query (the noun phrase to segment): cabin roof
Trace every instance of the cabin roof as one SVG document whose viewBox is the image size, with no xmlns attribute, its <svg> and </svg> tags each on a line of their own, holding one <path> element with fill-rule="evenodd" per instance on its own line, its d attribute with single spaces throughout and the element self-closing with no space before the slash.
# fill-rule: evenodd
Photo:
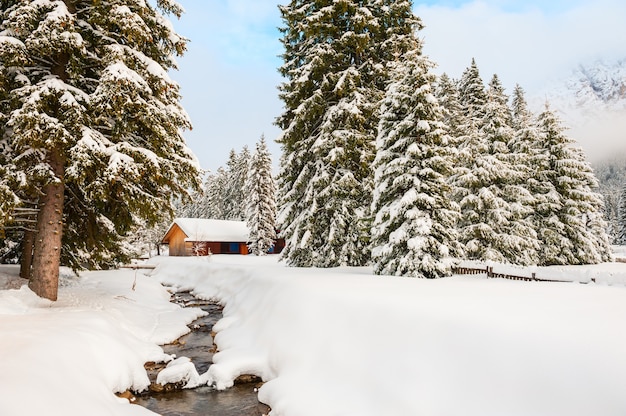
<svg viewBox="0 0 626 416">
<path fill-rule="evenodd" d="M 248 227 L 244 221 L 236 221 L 193 218 L 175 218 L 163 239 L 163 243 L 168 243 L 171 233 L 176 226 L 181 229 L 186 236 L 185 241 L 227 242 L 247 242 L 249 234 Z"/>
</svg>

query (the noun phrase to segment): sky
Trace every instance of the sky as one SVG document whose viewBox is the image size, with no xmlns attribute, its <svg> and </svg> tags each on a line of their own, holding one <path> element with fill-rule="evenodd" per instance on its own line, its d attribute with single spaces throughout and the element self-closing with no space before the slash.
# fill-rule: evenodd
<svg viewBox="0 0 626 416">
<path fill-rule="evenodd" d="M 614 60 L 626 58 L 626 24 L 626 3 L 622 0 L 429 0 L 414 2 L 414 9 L 426 27 L 418 34 L 424 40 L 424 53 L 439 66 L 435 71 L 458 78 L 474 57 L 483 78 L 486 82 L 496 72 L 509 92 L 519 83 L 530 98 L 567 77 L 577 65 L 601 59 Z M 179 69 L 171 75 L 181 86 L 182 104 L 189 114 L 194 128 L 183 133 L 188 145 L 198 158 L 202 168 L 214 171 L 226 163 L 230 149 L 240 150 L 246 145 L 252 150 L 261 136 L 265 136 L 277 166 L 281 148 L 274 142 L 281 132 L 273 123 L 283 110 L 276 87 L 283 81 L 277 69 L 281 64 L 282 47 L 278 27 L 282 26 L 277 0 L 178 0 L 187 12 L 180 19 L 172 21 L 178 33 L 190 39 L 187 54 L 178 60 Z M 580 141 L 581 146 L 596 153 L 603 148 L 595 139 L 592 145 Z M 607 134 L 605 142 L 615 142 L 615 137 Z"/>
</svg>

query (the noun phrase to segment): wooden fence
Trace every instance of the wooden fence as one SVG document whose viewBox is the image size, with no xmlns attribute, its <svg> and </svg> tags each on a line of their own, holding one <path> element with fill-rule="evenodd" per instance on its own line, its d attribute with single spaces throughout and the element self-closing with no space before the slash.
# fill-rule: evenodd
<svg viewBox="0 0 626 416">
<path fill-rule="evenodd" d="M 527 281 L 555 282 L 570 283 L 573 281 L 563 280 L 547 279 L 545 278 L 537 277 L 534 271 L 529 278 L 529 276 L 519 276 L 502 273 L 498 273 L 494 271 L 492 266 L 488 266 L 484 268 L 458 267 L 453 267 L 452 270 L 453 274 L 467 275 L 486 274 L 488 278 L 501 278 L 510 280 Z M 595 278 L 590 278 L 591 282 L 595 282 Z"/>
</svg>

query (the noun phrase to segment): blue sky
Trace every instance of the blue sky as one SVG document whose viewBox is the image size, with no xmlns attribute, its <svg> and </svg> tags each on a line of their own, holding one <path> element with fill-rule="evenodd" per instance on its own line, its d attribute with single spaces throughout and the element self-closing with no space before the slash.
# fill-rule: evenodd
<svg viewBox="0 0 626 416">
<path fill-rule="evenodd" d="M 497 72 L 509 92 L 517 82 L 530 94 L 537 93 L 554 81 L 568 75 L 576 65 L 598 59 L 626 59 L 626 3 L 622 0 L 428 0 L 414 2 L 416 14 L 421 17 L 426 27 L 420 34 L 424 41 L 424 53 L 438 64 L 437 73 L 445 72 L 457 78 L 474 57 L 485 80 Z M 191 117 L 194 129 L 184 134 L 189 146 L 197 156 L 203 168 L 214 170 L 225 164 L 230 149 L 240 150 L 246 144 L 252 149 L 262 133 L 266 136 L 277 165 L 280 149 L 274 142 L 280 132 L 273 122 L 283 109 L 275 87 L 282 81 L 276 69 L 281 63 L 279 56 L 282 51 L 277 28 L 281 23 L 276 0 L 178 0 L 187 12 L 180 19 L 173 22 L 178 32 L 191 40 L 187 54 L 178 60 L 180 69 L 171 75 L 181 85 L 183 105 Z"/>
</svg>

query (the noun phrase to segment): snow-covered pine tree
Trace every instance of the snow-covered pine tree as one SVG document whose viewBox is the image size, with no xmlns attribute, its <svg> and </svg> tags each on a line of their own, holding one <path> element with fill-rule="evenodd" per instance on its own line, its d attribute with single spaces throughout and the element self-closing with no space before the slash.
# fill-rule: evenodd
<svg viewBox="0 0 626 416">
<path fill-rule="evenodd" d="M 276 208 L 275 185 L 272 175 L 272 160 L 263 135 L 256 145 L 256 149 L 252 157 L 245 189 L 246 222 L 250 232 L 248 247 L 250 252 L 258 256 L 266 254 L 275 243 L 276 237 Z"/>
<path fill-rule="evenodd" d="M 223 219 L 234 220 L 241 219 L 236 217 L 238 217 L 241 198 L 243 194 L 243 190 L 237 186 L 237 182 L 235 179 L 237 175 L 238 157 L 236 150 L 231 148 L 225 170 L 228 179 L 223 184 L 224 188 L 220 190 L 220 198 L 222 198 L 223 210 Z"/>
<path fill-rule="evenodd" d="M 206 218 L 215 219 L 226 219 L 225 210 L 226 212 L 226 194 L 228 187 L 229 175 L 224 167 L 219 167 L 215 173 L 208 176 L 205 183 L 205 198 L 204 202 L 206 203 L 205 214 L 204 214 Z"/>
<path fill-rule="evenodd" d="M 276 123 L 284 132 L 279 139 L 282 149 L 279 179 L 279 224 L 286 242 L 282 257 L 289 265 L 328 267 L 343 265 L 363 265 L 368 261 L 369 217 L 373 177 L 371 168 L 378 126 L 377 111 L 388 81 L 387 62 L 397 59 L 409 47 L 401 43 L 405 36 L 413 34 L 418 22 L 411 9 L 411 1 L 371 0 L 347 0 L 333 1 L 293 0 L 280 8 L 284 24 L 282 41 L 285 51 L 280 72 L 287 80 L 280 88 L 285 110 Z"/>
<path fill-rule="evenodd" d="M 131 229 L 136 217 L 153 223 L 172 209 L 171 196 L 186 195 L 188 189 L 199 186 L 197 162 L 182 138 L 180 129 L 190 127 L 189 119 L 179 103 L 179 88 L 166 71 L 175 68 L 174 55 L 183 53 L 187 41 L 175 33 L 163 14 L 181 15 L 182 9 L 174 0 L 158 0 L 155 7 L 141 0 L 91 2 L 83 0 L 63 1 L 42 0 L 16 2 L 3 10 L 0 31 L 0 59 L 3 63 L 2 77 L 9 80 L 11 111 L 7 123 L 11 128 L 8 139 L 16 155 L 15 172 L 24 182 L 41 189 L 38 201 L 39 212 L 30 286 L 40 296 L 56 300 L 61 253 L 78 249 L 73 254 L 89 254 L 104 248 L 106 257 L 121 254 L 123 247 L 104 240 L 113 236 L 121 237 Z M 94 238 L 83 238 L 87 232 Z"/>
<path fill-rule="evenodd" d="M 626 182 L 622 188 L 619 199 L 618 216 L 618 229 L 616 243 L 622 245 L 626 245 Z"/>
<path fill-rule="evenodd" d="M 540 201 L 535 210 L 535 225 L 541 244 L 540 257 L 541 265 L 592 264 L 611 260 L 611 251 L 606 231 L 606 223 L 603 218 L 603 201 L 601 195 L 596 192 L 598 182 L 582 151 L 572 146 L 573 140 L 566 136 L 561 122 L 552 110 L 547 107 L 540 115 L 538 120 L 542 152 L 537 157 L 535 163 L 535 175 L 542 189 Z"/>
<path fill-rule="evenodd" d="M 473 58 L 470 67 L 465 69 L 458 83 L 459 99 L 464 116 L 468 120 L 481 123 L 485 116 L 485 110 L 487 102 L 487 93 L 477 65 Z"/>
<path fill-rule="evenodd" d="M 232 181 L 235 188 L 238 191 L 237 196 L 237 203 L 235 212 L 233 212 L 230 219 L 237 220 L 245 220 L 246 216 L 246 203 L 245 186 L 249 173 L 249 167 L 252 156 L 250 151 L 247 145 L 245 145 L 240 153 L 237 154 L 235 169 L 232 173 L 233 174 Z"/>
<path fill-rule="evenodd" d="M 420 42 L 414 38 L 415 46 L 396 63 L 395 74 L 388 88 L 382 105 L 376 149 L 373 204 L 372 211 L 375 216 L 372 229 L 372 257 L 375 273 L 416 277 L 436 278 L 451 275 L 451 256 L 458 254 L 456 223 L 459 214 L 458 207 L 450 198 L 450 187 L 447 180 L 452 171 L 454 163 L 454 147 L 449 144 L 445 125 L 441 122 L 443 115 L 432 90 L 436 77 L 430 71 L 434 65 L 422 55 Z"/>
<path fill-rule="evenodd" d="M 15 206 L 19 203 L 19 199 L 15 192 L 16 185 L 11 183 L 12 176 L 10 173 L 15 170 L 12 164 L 14 160 L 14 155 L 7 137 L 9 131 L 7 123 L 11 109 L 9 96 L 8 92 L 11 88 L 11 79 L 7 75 L 8 70 L 5 65 L 4 61 L 0 60 L 0 234 L 5 238 L 4 230 L 3 226 L 8 220 Z"/>
<path fill-rule="evenodd" d="M 13 156 L 8 147 L 8 143 L 2 140 L 0 135 L 0 235 L 5 239 L 4 226 L 7 223 L 11 214 L 20 201 L 14 191 L 16 187 L 11 181 L 12 177 L 11 173 L 13 170 L 12 166 Z M 0 121 L 0 125 L 4 125 L 1 119 Z"/>
<path fill-rule="evenodd" d="M 172 224 L 172 217 L 166 217 L 157 223 L 149 226 L 139 224 L 137 230 L 131 235 L 127 239 L 135 257 L 146 256 L 151 257 L 154 255 L 161 255 L 161 249 L 163 237 L 169 229 Z"/>
<path fill-rule="evenodd" d="M 494 76 L 490 83 L 483 109 L 477 106 L 478 100 L 466 96 L 466 102 L 473 103 L 466 107 L 468 116 L 475 116 L 471 120 L 479 126 L 470 126 L 470 133 L 461 148 L 461 165 L 453 180 L 462 215 L 459 227 L 461 242 L 465 245 L 466 255 L 471 259 L 486 260 L 526 265 L 536 263 L 538 243 L 530 218 L 534 201 L 524 182 L 525 167 L 522 162 L 509 148 L 509 143 L 513 141 L 514 131 L 511 126 L 511 115 L 507 102 L 507 98 L 497 76 Z M 482 84 L 474 61 L 466 72 L 476 81 L 466 83 L 470 85 L 478 85 Z M 466 91 L 478 91 L 478 96 L 482 94 L 480 88 L 473 88 Z"/>
<path fill-rule="evenodd" d="M 436 85 L 435 94 L 439 102 L 440 107 L 443 114 L 443 121 L 447 128 L 450 139 L 455 140 L 463 135 L 462 127 L 466 124 L 461 103 L 456 81 L 452 79 L 445 73 L 439 77 Z"/>
<path fill-rule="evenodd" d="M 533 177 L 532 173 L 534 164 L 533 160 L 539 151 L 540 146 L 539 141 L 539 134 L 537 125 L 534 114 L 529 110 L 524 91 L 522 87 L 518 84 L 514 89 L 511 101 L 511 125 L 514 130 L 514 137 L 509 146 L 512 152 L 522 159 L 522 164 L 526 166 L 529 180 Z"/>
<path fill-rule="evenodd" d="M 513 116 L 508 104 L 509 100 L 497 75 L 494 74 L 489 84 L 487 94 L 488 100 L 482 130 L 490 144 L 490 151 L 496 159 L 502 163 L 503 170 L 500 178 L 494 185 L 499 187 L 501 196 L 508 206 L 507 221 L 503 224 L 500 249 L 506 261 L 513 264 L 529 265 L 538 263 L 537 252 L 539 244 L 531 217 L 535 202 L 534 196 L 528 186 L 529 170 L 527 155 L 516 147 L 516 131 L 513 127 Z"/>
<path fill-rule="evenodd" d="M 240 154 L 231 148 L 226 166 L 227 180 L 222 183 L 225 187 L 222 189 L 221 194 L 223 210 L 223 219 L 240 221 L 245 219 L 245 202 L 244 189 L 245 183 L 248 173 L 248 165 L 250 161 L 250 150 L 245 145 Z"/>
<path fill-rule="evenodd" d="M 617 242 L 620 226 L 620 206 L 624 184 L 626 184 L 626 153 L 616 153 L 609 157 L 602 160 L 597 160 L 592 166 L 595 174 L 599 182 L 599 187 L 598 192 L 602 195 L 605 205 L 605 218 L 608 224 L 607 233 L 609 234 L 611 242 Z"/>
<path fill-rule="evenodd" d="M 202 190 L 197 191 L 190 195 L 189 200 L 184 202 L 179 200 L 176 201 L 175 206 L 175 217 L 184 218 L 206 218 L 206 212 L 208 204 L 206 188 L 203 186 Z"/>
</svg>

